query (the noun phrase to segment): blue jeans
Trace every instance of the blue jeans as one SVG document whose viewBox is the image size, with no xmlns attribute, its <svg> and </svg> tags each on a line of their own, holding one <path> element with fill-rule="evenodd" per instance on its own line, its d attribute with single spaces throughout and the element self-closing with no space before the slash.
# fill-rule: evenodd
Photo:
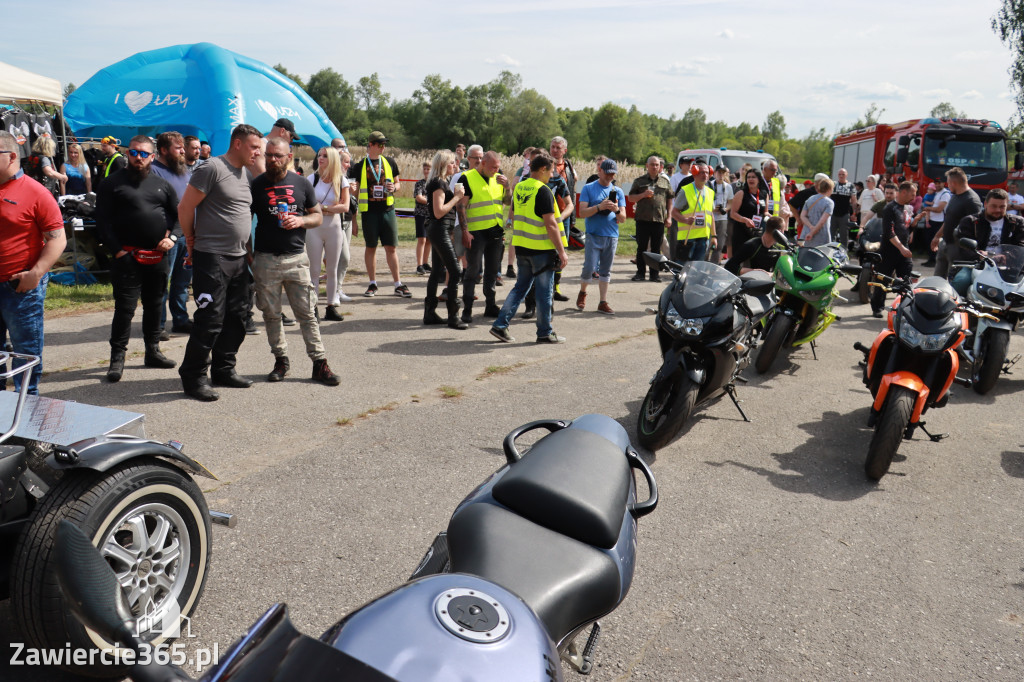
<svg viewBox="0 0 1024 682">
<path fill-rule="evenodd" d="M 42 356 L 44 338 L 43 329 L 43 304 L 49 278 L 48 274 L 43 276 L 36 288 L 24 293 L 16 293 L 17 282 L 7 282 L 0 284 L 0 317 L 10 339 L 14 352 L 31 355 Z M 31 370 L 28 393 L 34 395 L 38 394 L 37 386 L 42 372 L 41 362 Z M 22 377 L 15 377 L 15 389 L 20 390 Z M 15 367 L 25 363 L 17 361 L 13 363 Z"/>
<path fill-rule="evenodd" d="M 686 241 L 681 240 L 677 241 L 676 256 L 676 262 L 683 263 L 693 261 L 706 261 L 709 238 L 697 238 Z"/>
<path fill-rule="evenodd" d="M 516 284 L 509 293 L 493 326 L 499 329 L 507 329 L 520 304 L 530 289 L 535 284 L 537 337 L 550 336 L 554 332 L 551 325 L 552 313 L 552 302 L 554 274 L 558 266 L 558 256 L 556 251 L 538 251 L 531 255 L 523 255 L 524 251 L 517 248 L 516 253 L 518 274 Z"/>
<path fill-rule="evenodd" d="M 588 235 L 585 245 L 584 263 L 581 278 L 583 282 L 589 283 L 592 279 L 593 272 L 598 271 L 600 281 L 610 282 L 610 271 L 617 247 L 618 237 L 592 235 Z"/>
<path fill-rule="evenodd" d="M 184 262 L 187 253 L 187 249 L 184 238 L 180 238 L 169 253 L 170 273 L 170 280 L 169 287 L 164 297 L 164 304 L 161 310 L 160 325 L 161 329 L 166 326 L 167 312 L 169 307 L 173 326 L 181 327 L 187 324 L 190 319 L 187 309 L 188 293 L 188 287 L 191 282 L 192 276 L 191 266 L 186 270 Z"/>
</svg>

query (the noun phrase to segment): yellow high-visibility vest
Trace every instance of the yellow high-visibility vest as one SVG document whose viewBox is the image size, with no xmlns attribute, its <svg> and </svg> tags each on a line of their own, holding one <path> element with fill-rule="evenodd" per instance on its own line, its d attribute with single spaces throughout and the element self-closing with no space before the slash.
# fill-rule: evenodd
<svg viewBox="0 0 1024 682">
<path fill-rule="evenodd" d="M 513 195 L 513 232 L 512 245 L 538 250 L 555 250 L 555 246 L 549 238 L 544 220 L 536 215 L 536 199 L 539 191 L 545 184 L 531 177 L 520 181 L 515 187 Z"/>
<path fill-rule="evenodd" d="M 471 232 L 502 225 L 502 216 L 504 189 L 497 181 L 495 176 L 485 179 L 476 168 L 465 172 L 462 176 L 466 178 L 472 196 L 466 210 L 467 230 Z"/>
<path fill-rule="evenodd" d="M 699 194 L 694 184 L 690 183 L 682 188 L 687 201 L 687 207 L 683 214 L 695 216 L 695 224 L 678 223 L 677 241 L 683 241 L 691 239 L 708 238 L 711 234 L 711 230 L 714 225 L 714 218 L 713 213 L 715 192 L 705 184 Z M 703 225 L 699 227 L 696 223 L 698 220 L 697 216 L 703 216 Z"/>
<path fill-rule="evenodd" d="M 369 189 L 367 179 L 367 169 L 371 160 L 367 157 L 364 161 L 362 167 L 358 198 L 358 204 L 360 213 L 367 213 L 369 202 Z M 384 180 L 394 182 L 394 176 L 391 166 L 382 155 L 379 159 L 383 170 Z M 394 203 L 394 198 L 392 194 L 386 194 L 386 206 L 391 207 Z"/>
</svg>

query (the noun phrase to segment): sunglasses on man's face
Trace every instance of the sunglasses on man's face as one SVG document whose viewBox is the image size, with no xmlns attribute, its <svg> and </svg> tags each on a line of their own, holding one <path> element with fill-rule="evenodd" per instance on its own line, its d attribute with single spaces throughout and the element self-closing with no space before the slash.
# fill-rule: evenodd
<svg viewBox="0 0 1024 682">
<path fill-rule="evenodd" d="M 130 149 L 129 152 L 130 156 L 135 157 L 139 157 L 143 159 L 146 159 L 154 153 L 146 151 L 137 149 Z"/>
</svg>

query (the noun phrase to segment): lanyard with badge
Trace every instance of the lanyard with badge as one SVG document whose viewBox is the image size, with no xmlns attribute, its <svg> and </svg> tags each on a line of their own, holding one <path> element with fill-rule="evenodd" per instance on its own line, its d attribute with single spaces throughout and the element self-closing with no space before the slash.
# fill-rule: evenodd
<svg viewBox="0 0 1024 682">
<path fill-rule="evenodd" d="M 706 195 L 706 188 L 701 188 L 695 199 L 695 205 L 696 203 L 693 227 L 702 228 L 706 226 L 706 216 L 703 208 Z"/>
<path fill-rule="evenodd" d="M 371 159 L 367 159 L 366 162 L 367 163 L 376 183 L 371 186 L 371 195 L 373 200 L 384 200 L 384 186 L 381 181 L 381 177 L 383 173 L 383 156 L 378 161 L 379 163 L 379 167 L 375 169 Z"/>
<path fill-rule="evenodd" d="M 755 230 L 759 229 L 762 221 L 762 216 L 758 210 L 760 207 L 760 201 L 759 197 L 760 193 L 760 189 L 758 187 L 757 193 L 753 196 L 755 207 L 754 212 L 751 217 L 751 221 L 753 222 L 753 229 Z"/>
<path fill-rule="evenodd" d="M 769 214 L 773 213 L 774 205 L 774 196 L 772 188 L 772 180 L 768 180 L 767 182 L 766 211 Z"/>
</svg>

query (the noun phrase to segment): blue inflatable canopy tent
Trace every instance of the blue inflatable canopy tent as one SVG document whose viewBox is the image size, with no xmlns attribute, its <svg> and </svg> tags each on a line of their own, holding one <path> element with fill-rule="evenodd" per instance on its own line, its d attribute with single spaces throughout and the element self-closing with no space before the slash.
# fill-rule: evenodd
<svg viewBox="0 0 1024 682">
<path fill-rule="evenodd" d="M 77 136 L 94 138 L 109 135 L 120 138 L 124 144 L 135 134 L 155 136 L 162 131 L 173 130 L 209 141 L 215 155 L 228 150 L 231 131 L 237 124 L 246 123 L 266 134 L 278 118 L 289 118 L 303 142 L 317 150 L 341 134 L 322 109 L 295 83 L 266 64 L 209 43 L 173 46 L 137 54 L 99 71 L 70 95 L 64 109 L 66 120 Z"/>
</svg>

